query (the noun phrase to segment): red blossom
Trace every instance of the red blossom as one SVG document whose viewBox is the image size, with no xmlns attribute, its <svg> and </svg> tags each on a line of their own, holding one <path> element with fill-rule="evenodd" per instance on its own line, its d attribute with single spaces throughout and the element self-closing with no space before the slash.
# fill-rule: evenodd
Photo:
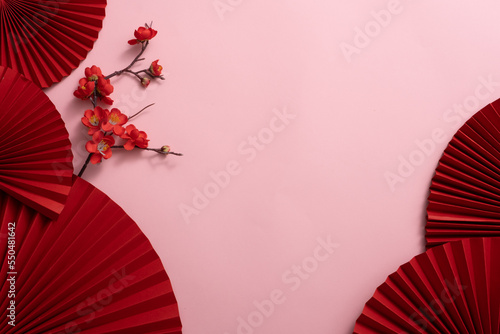
<svg viewBox="0 0 500 334">
<path fill-rule="evenodd" d="M 143 43 L 150 40 L 157 35 L 157 31 L 149 27 L 139 27 L 134 33 L 135 39 L 132 39 L 127 42 L 131 45 L 134 45 L 139 43 Z"/>
<path fill-rule="evenodd" d="M 93 134 L 91 141 L 86 142 L 86 150 L 90 153 L 92 153 L 90 160 L 91 164 L 96 164 L 101 162 L 103 157 L 106 159 L 110 158 L 112 155 L 111 147 L 114 145 L 115 141 L 112 136 L 105 136 L 102 131 L 98 131 Z"/>
<path fill-rule="evenodd" d="M 163 68 L 161 65 L 158 65 L 158 61 L 160 60 L 155 60 L 157 61 L 152 62 L 150 67 L 149 69 L 151 73 L 155 76 L 160 76 Z"/>
<path fill-rule="evenodd" d="M 94 65 L 91 67 L 87 67 L 84 72 L 87 79 L 87 80 L 92 81 L 97 81 L 99 77 L 101 77 L 103 76 L 102 72 L 100 68 Z"/>
<path fill-rule="evenodd" d="M 106 104 L 111 105 L 113 104 L 113 100 L 108 96 L 113 92 L 114 88 L 110 83 L 110 79 L 106 79 L 102 74 L 102 72 L 100 68 L 94 65 L 91 67 L 87 67 L 85 70 L 85 78 L 80 79 L 78 88 L 74 93 L 75 97 L 85 100 L 86 99 L 91 98 L 95 90 L 96 97 Z"/>
<path fill-rule="evenodd" d="M 111 132 L 112 131 L 115 135 L 120 136 L 124 135 L 125 130 L 123 126 L 128 121 L 128 117 L 122 113 L 119 109 L 114 108 L 109 111 L 106 110 L 106 116 L 107 114 L 106 120 L 102 124 L 102 129 L 107 132 Z"/>
<path fill-rule="evenodd" d="M 93 94 L 95 86 L 95 82 L 87 80 L 86 78 L 83 78 L 79 80 L 79 84 L 78 88 L 73 92 L 74 96 L 83 100 L 87 99 Z"/>
<path fill-rule="evenodd" d="M 81 120 L 83 124 L 89 128 L 88 133 L 89 135 L 93 135 L 96 132 L 100 130 L 102 125 L 107 121 L 108 110 L 103 109 L 98 106 L 93 110 L 89 109 L 84 112 L 84 116 Z"/>
<path fill-rule="evenodd" d="M 139 131 L 134 125 L 130 124 L 125 129 L 126 132 L 120 137 L 127 140 L 128 141 L 124 144 L 124 148 L 127 150 L 131 150 L 136 146 L 142 148 L 147 148 L 149 140 L 147 138 L 147 134 L 143 131 Z"/>
<path fill-rule="evenodd" d="M 106 104 L 113 105 L 113 100 L 107 96 L 109 95 L 114 91 L 114 87 L 110 84 L 110 79 L 106 79 L 102 76 L 100 76 L 97 81 L 97 92 L 100 99 Z"/>
</svg>

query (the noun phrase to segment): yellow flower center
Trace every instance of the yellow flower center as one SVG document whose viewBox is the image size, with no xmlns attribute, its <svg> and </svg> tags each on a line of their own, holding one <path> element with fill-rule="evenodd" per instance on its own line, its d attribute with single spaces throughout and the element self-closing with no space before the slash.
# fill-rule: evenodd
<svg viewBox="0 0 500 334">
<path fill-rule="evenodd" d="M 96 81 L 98 80 L 98 76 L 95 74 L 91 75 L 88 79 L 90 81 Z"/>
<path fill-rule="evenodd" d="M 97 126 L 99 123 L 99 118 L 95 115 L 93 115 L 89 120 L 89 121 L 93 126 Z"/>
<path fill-rule="evenodd" d="M 109 119 L 109 123 L 111 123 L 113 125 L 117 124 L 119 121 L 119 116 L 116 114 L 111 114 Z"/>
<path fill-rule="evenodd" d="M 98 143 L 97 149 L 102 155 L 106 154 L 103 152 L 109 149 L 109 145 L 105 142 L 102 140 Z"/>
</svg>

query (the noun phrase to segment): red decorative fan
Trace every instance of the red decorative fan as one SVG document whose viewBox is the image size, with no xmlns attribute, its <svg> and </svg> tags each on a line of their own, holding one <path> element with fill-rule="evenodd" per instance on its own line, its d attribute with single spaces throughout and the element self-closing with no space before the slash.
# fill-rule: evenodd
<svg viewBox="0 0 500 334">
<path fill-rule="evenodd" d="M 76 177 L 65 207 L 58 220 L 50 222 L 38 213 L 5 194 L 0 194 L 0 206 L 1 234 L 0 239 L 1 273 L 0 308 L 4 314 L 0 319 L 0 333 L 11 333 L 181 333 L 181 323 L 177 304 L 170 281 L 158 256 L 147 239 L 134 222 L 121 208 L 100 191 L 82 179 Z M 9 324 L 15 314 L 15 328 Z M 9 256 L 15 256 L 15 264 L 12 260 Z M 8 309 L 13 302 L 14 308 Z"/>
<path fill-rule="evenodd" d="M 55 107 L 41 89 L 15 71 L 0 66 L 0 192 L 4 191 L 52 219 L 56 219 L 62 210 L 71 186 L 73 174 L 71 144 L 64 123 Z"/>
<path fill-rule="evenodd" d="M 500 236 L 500 99 L 483 108 L 470 119 L 464 125 L 455 135 L 444 152 L 435 173 L 430 189 L 429 203 L 427 209 L 426 241 L 428 247 L 459 239 L 471 237 L 487 237 Z"/>
<path fill-rule="evenodd" d="M 361 315 L 356 322 L 354 333 L 364 334 L 407 333 L 460 334 L 458 333 L 496 334 L 500 333 L 500 238 L 473 238 L 453 242 L 433 248 L 417 256 L 402 266 L 377 288 L 373 297 L 367 302 Z"/>
<path fill-rule="evenodd" d="M 41 87 L 48 87 L 59 81 L 77 67 L 91 49 L 98 36 L 105 14 L 106 0 L 0 0 L 0 65 L 7 66 L 21 73 Z"/>
</svg>

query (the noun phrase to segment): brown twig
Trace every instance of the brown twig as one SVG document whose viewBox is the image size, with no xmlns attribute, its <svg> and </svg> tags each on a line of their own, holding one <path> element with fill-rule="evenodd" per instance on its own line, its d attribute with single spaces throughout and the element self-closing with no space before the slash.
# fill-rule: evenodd
<svg viewBox="0 0 500 334">
<path fill-rule="evenodd" d="M 161 148 L 157 149 L 158 148 L 143 148 L 136 146 L 134 147 L 136 148 L 149 151 L 153 151 L 160 154 L 168 155 L 170 154 L 178 156 L 183 156 L 183 154 L 181 153 L 174 152 L 170 151 L 166 152 L 162 151 Z M 122 145 L 116 145 L 118 146 L 113 146 L 110 148 L 114 149 L 112 148 L 120 149 L 125 147 Z"/>
<path fill-rule="evenodd" d="M 139 61 L 144 60 L 144 58 L 140 58 L 146 49 L 149 44 L 149 40 L 144 43 L 141 44 L 141 50 L 139 53 L 129 65 L 123 69 L 115 72 L 105 77 L 105 79 L 109 79 L 115 76 L 120 75 L 124 72 L 127 72 L 135 63 Z"/>
<path fill-rule="evenodd" d="M 129 121 L 133 118 L 137 116 L 145 110 L 150 107 L 154 105 L 156 103 L 152 103 L 148 105 L 133 115 L 129 117 L 128 116 L 128 121 Z"/>
</svg>

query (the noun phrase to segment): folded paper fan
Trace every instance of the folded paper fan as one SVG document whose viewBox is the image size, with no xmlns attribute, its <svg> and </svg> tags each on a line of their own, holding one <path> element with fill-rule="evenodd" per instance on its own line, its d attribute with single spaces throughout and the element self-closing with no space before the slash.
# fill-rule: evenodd
<svg viewBox="0 0 500 334">
<path fill-rule="evenodd" d="M 354 333 L 364 334 L 407 333 L 460 334 L 464 333 L 489 334 L 499 334 L 500 324 L 500 238 L 473 238 L 456 241 L 432 248 L 426 252 L 417 256 L 390 275 L 384 283 L 378 287 L 373 296 L 366 304 L 361 315 L 356 322 Z"/>
<path fill-rule="evenodd" d="M 0 64 L 14 69 L 21 73 L 41 87 L 48 87 L 59 81 L 77 67 L 91 49 L 98 36 L 105 14 L 106 0 L 0 0 Z"/>
<path fill-rule="evenodd" d="M 471 237 L 489 237 L 500 236 L 500 99 L 483 108 L 465 123 L 454 136 L 445 150 L 437 168 L 431 184 L 427 210 L 426 239 L 428 247 L 459 239 Z"/>
<path fill-rule="evenodd" d="M 68 133 L 58 111 L 41 89 L 30 81 L 13 70 L 0 66 L 0 192 L 4 191 L 14 197 L 52 219 L 56 219 L 63 207 L 71 187 L 73 174 L 71 146 Z"/>
<path fill-rule="evenodd" d="M 0 333 L 181 333 L 181 325 L 177 303 L 170 281 L 159 258 L 149 241 L 130 217 L 116 204 L 100 191 L 82 179 L 76 178 L 64 209 L 57 221 L 48 221 L 38 213 L 5 194 L 0 194 L 0 217 L 1 221 L 0 240 L 1 272 L 0 309 L 5 313 L 0 320 Z M 11 314 L 15 315 L 15 327 L 8 323 L 12 320 Z M 15 256 L 15 262 L 8 262 L 8 256 Z M 13 311 L 7 309 L 14 304 Z"/>
</svg>

